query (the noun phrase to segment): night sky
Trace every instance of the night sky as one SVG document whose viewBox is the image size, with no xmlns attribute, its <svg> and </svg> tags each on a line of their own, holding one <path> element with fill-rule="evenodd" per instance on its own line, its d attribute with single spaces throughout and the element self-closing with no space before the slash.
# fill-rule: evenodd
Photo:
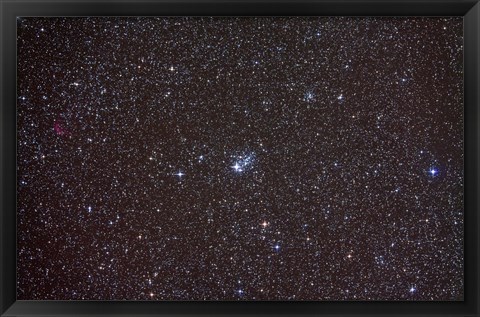
<svg viewBox="0 0 480 317">
<path fill-rule="evenodd" d="M 463 300 L 463 18 L 414 18 L 306 17 L 258 18 L 111 18 L 18 18 L 17 180 L 18 278 L 17 299 L 26 300 L 388 300 L 428 301 Z"/>
</svg>

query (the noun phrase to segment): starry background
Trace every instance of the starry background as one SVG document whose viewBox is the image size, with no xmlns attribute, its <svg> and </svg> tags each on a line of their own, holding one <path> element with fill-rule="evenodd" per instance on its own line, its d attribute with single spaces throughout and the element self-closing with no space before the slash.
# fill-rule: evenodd
<svg viewBox="0 0 480 317">
<path fill-rule="evenodd" d="M 23 300 L 389 300 L 430 301 L 463 300 L 463 18 L 376 18 L 342 17 L 222 18 L 108 18 L 18 18 L 18 99 L 17 298 Z"/>
</svg>

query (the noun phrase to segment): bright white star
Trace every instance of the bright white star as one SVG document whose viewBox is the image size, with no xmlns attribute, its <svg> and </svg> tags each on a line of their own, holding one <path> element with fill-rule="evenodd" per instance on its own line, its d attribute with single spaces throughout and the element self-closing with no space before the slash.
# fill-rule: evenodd
<svg viewBox="0 0 480 317">
<path fill-rule="evenodd" d="M 241 166 L 237 163 L 236 162 L 234 166 L 231 167 L 236 171 L 239 172 L 237 171 L 242 171 L 241 168 Z"/>
</svg>

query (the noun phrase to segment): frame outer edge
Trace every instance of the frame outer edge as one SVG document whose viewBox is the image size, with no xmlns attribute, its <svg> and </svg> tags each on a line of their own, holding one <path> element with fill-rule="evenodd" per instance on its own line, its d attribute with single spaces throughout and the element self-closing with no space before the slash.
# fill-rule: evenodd
<svg viewBox="0 0 480 317">
<path fill-rule="evenodd" d="M 11 0 L 0 0 L 0 83 L 0 180 L 0 267 L 0 315 L 3 316 L 7 312 L 8 308 L 14 305 L 16 300 L 15 290 L 16 286 L 16 270 L 15 266 L 16 260 L 16 210 L 12 211 L 12 201 L 15 207 L 16 195 L 16 184 L 15 177 L 16 169 L 15 165 L 16 161 L 15 144 L 16 144 L 15 120 L 8 120 L 16 111 L 16 106 L 10 106 L 16 104 L 16 80 L 13 81 L 11 76 L 15 74 L 16 62 L 12 63 L 9 59 L 10 56 L 15 56 L 16 48 L 16 36 L 9 36 L 11 32 L 7 26 L 15 25 L 16 17 L 12 15 L 12 4 Z M 11 133 L 15 138 L 8 137 Z"/>
<path fill-rule="evenodd" d="M 465 288 L 465 292 L 467 292 L 468 283 L 476 283 L 475 287 L 472 287 L 476 297 L 467 299 L 474 302 L 472 307 L 475 311 L 473 316 L 480 316 L 480 275 L 479 258 L 480 256 L 478 251 L 480 243 L 480 218 L 479 214 L 480 200 L 479 186 L 480 176 L 480 77 L 480 2 L 477 2 L 466 14 L 464 18 L 464 37 L 466 41 L 464 44 L 464 75 L 465 79 L 464 88 L 464 105 L 470 107 L 469 111 L 472 115 L 470 118 L 465 115 L 465 137 L 464 144 L 472 149 L 465 157 L 465 169 L 472 172 L 464 174 L 465 182 L 468 178 L 468 183 L 472 185 L 473 189 L 465 188 L 464 192 L 465 198 L 465 211 L 469 205 L 475 209 L 465 214 L 464 228 L 468 226 L 469 237 L 465 236 L 464 243 L 464 260 L 471 259 L 470 263 L 465 260 L 465 272 L 471 272 L 474 276 L 469 277 L 469 280 L 464 282 Z M 466 254 L 467 250 L 476 248 L 477 252 L 471 255 Z M 470 215 L 474 216 L 470 221 L 465 217 Z M 474 265 L 470 270 L 467 265 Z M 466 247 L 473 244 L 473 248 Z M 466 69 L 465 65 L 470 65 Z"/>
<path fill-rule="evenodd" d="M 0 191 L 0 245 L 1 243 L 0 252 L 0 260 L 5 258 L 4 250 L 5 242 L 7 236 L 4 223 L 5 207 L 3 194 L 4 190 L 4 139 L 5 135 L 3 126 L 5 103 L 6 99 L 4 89 L 4 77 L 6 77 L 4 70 L 4 64 L 6 64 L 6 59 L 3 42 L 4 37 L 5 39 L 6 29 L 4 2 L 0 0 L 0 11 L 1 15 L 0 32 L 0 52 L 1 56 L 0 65 L 0 125 Z M 0 267 L 0 314 L 3 314 L 7 308 L 6 300 L 7 286 L 5 282 L 6 268 L 1 260 Z"/>
<path fill-rule="evenodd" d="M 10 130 L 15 127 L 15 123 L 6 124 L 6 104 L 17 101 L 14 99 L 8 99 L 6 91 L 13 87 L 16 92 L 15 84 L 8 81 L 11 69 L 15 72 L 16 65 L 9 65 L 7 59 L 8 51 L 15 50 L 15 44 L 11 48 L 7 42 L 7 26 L 11 21 L 8 7 L 11 1 L 0 0 L 0 13 L 1 17 L 0 28 L 0 51 L 1 55 L 0 68 L 0 162 L 0 236 L 1 240 L 0 257 L 1 262 L 0 267 L 0 316 L 18 316 L 15 307 L 22 303 L 15 301 L 15 295 L 11 293 L 9 281 L 16 278 L 8 275 L 7 269 L 8 265 L 3 264 L 3 259 L 8 258 L 9 245 L 14 242 L 7 240 L 11 235 L 10 231 L 14 229 L 9 227 L 11 220 L 6 214 L 5 190 L 8 190 L 5 177 L 9 164 L 5 151 L 10 145 L 4 139 Z M 464 66 L 468 58 L 470 70 L 465 69 L 465 76 L 469 74 L 470 81 L 467 88 L 469 95 L 469 100 L 465 99 L 465 103 L 469 102 L 476 108 L 470 121 L 475 123 L 471 131 L 475 138 L 469 143 L 475 145 L 469 165 L 474 172 L 470 177 L 474 178 L 475 189 L 478 190 L 480 175 L 480 140 L 480 111 L 479 107 L 480 95 L 479 91 L 480 87 L 480 4 L 477 0 L 476 4 L 469 11 L 465 17 L 471 20 L 472 30 L 476 39 L 474 46 L 470 48 L 470 52 L 465 54 Z M 474 270 L 477 283 L 475 289 L 477 298 L 469 298 L 476 301 L 474 315 L 463 315 L 467 316 L 480 316 L 480 269 L 476 266 Z M 477 214 L 476 221 L 473 225 L 478 225 L 472 236 L 476 239 L 477 248 L 480 240 L 480 218 Z M 480 194 L 476 192 L 473 198 L 477 213 L 480 205 Z M 478 250 L 475 255 L 473 264 L 477 265 L 479 261 Z M 116 314 L 91 314 L 98 316 L 112 316 Z M 459 1 L 459 3 L 471 3 L 474 1 Z M 69 316 L 86 316 L 80 313 Z M 239 316 L 237 313 L 228 316 Z M 409 315 L 413 317 L 421 315 Z M 58 0 L 53 3 L 60 3 Z M 153 316 L 158 314 L 149 314 Z"/>
<path fill-rule="evenodd" d="M 0 196 L 0 209 L 0 237 L 1 241 L 0 252 L 0 259 L 4 259 L 3 248 L 3 242 L 5 238 L 3 227 L 3 216 L 4 212 L 3 203 L 3 155 L 3 142 L 4 136 L 3 129 L 0 129 Z M 5 97 L 5 93 L 3 91 L 3 77 L 5 76 L 3 70 L 3 64 L 6 58 L 3 50 L 4 16 L 3 2 L 0 2 L 0 11 L 2 14 L 2 22 L 0 25 L 0 52 L 1 56 L 0 67 L 0 95 L 2 96 L 0 101 L 0 123 L 3 122 L 3 108 L 1 105 L 4 104 Z M 3 315 L 6 309 L 4 302 L 4 296 L 6 289 L 4 281 L 4 271 L 3 260 L 0 264 L 0 289 L 2 294 L 0 296 L 0 315 Z"/>
<path fill-rule="evenodd" d="M 476 87 L 475 92 L 475 101 L 477 112 L 477 116 L 476 120 L 477 124 L 477 136 L 476 140 L 477 148 L 476 158 L 477 162 L 476 186 L 478 191 L 478 187 L 480 179 L 480 108 L 480 61 L 480 2 L 477 2 L 476 6 L 472 10 L 474 10 L 476 25 L 476 31 L 475 33 L 477 41 L 476 44 L 476 61 L 475 70 L 476 74 L 475 83 Z M 476 273 L 477 287 L 476 291 L 477 295 L 476 300 L 477 305 L 476 310 L 476 314 L 480 316 L 480 268 L 479 266 L 480 256 L 477 248 L 476 259 L 475 263 L 477 267 Z M 479 213 L 480 199 L 480 195 L 477 191 L 476 213 L 477 217 L 477 229 L 476 233 L 477 247 L 478 249 L 480 242 L 480 218 Z"/>
</svg>

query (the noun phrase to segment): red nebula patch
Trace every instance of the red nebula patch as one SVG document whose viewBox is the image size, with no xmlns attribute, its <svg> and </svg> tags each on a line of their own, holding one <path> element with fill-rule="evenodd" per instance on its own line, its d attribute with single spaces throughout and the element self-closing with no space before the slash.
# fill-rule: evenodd
<svg viewBox="0 0 480 317">
<path fill-rule="evenodd" d="M 62 120 L 57 119 L 54 123 L 54 130 L 56 134 L 60 136 L 64 136 L 69 135 L 69 131 L 66 128 Z"/>
</svg>

